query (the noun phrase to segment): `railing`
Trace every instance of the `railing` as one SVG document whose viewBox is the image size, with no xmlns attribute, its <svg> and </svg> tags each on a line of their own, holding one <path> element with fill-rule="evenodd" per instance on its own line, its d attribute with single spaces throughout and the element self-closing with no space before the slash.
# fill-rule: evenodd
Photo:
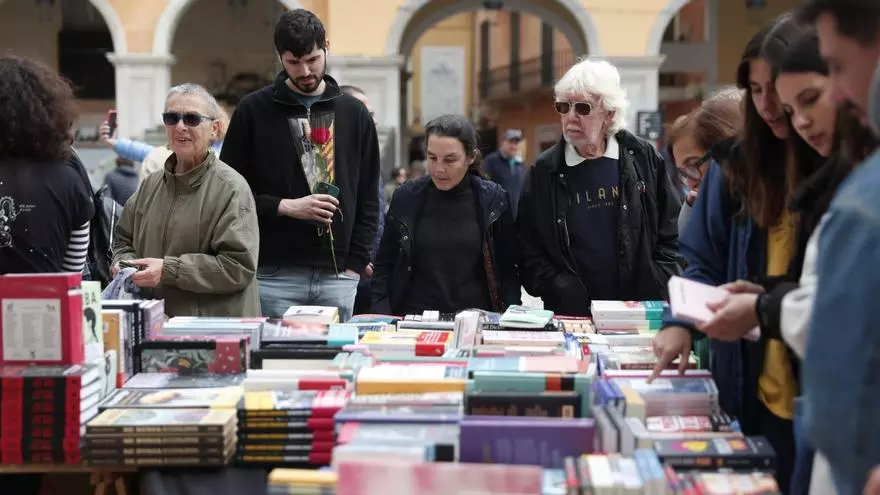
<svg viewBox="0 0 880 495">
<path fill-rule="evenodd" d="M 519 61 L 519 63 L 483 71 L 479 75 L 479 92 L 481 100 L 508 98 L 539 89 L 552 87 L 575 62 L 575 54 L 569 50 L 549 52 L 540 57 Z"/>
</svg>

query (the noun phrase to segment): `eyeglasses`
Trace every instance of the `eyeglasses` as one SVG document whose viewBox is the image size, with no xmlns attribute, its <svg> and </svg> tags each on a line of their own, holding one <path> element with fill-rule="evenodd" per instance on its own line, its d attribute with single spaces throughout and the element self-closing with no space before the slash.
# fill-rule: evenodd
<svg viewBox="0 0 880 495">
<path fill-rule="evenodd" d="M 205 121 L 213 121 L 217 119 L 196 113 L 186 113 L 182 114 L 177 112 L 164 112 L 162 116 L 164 124 L 168 126 L 175 126 L 182 120 L 185 126 L 190 127 L 196 127 Z"/>
<path fill-rule="evenodd" d="M 555 110 L 561 115 L 565 115 L 569 113 L 573 107 L 576 114 L 583 116 L 587 116 L 591 114 L 593 109 L 593 104 L 586 102 L 579 102 L 555 101 Z"/>
<path fill-rule="evenodd" d="M 713 157 L 712 152 L 708 152 L 695 161 L 686 166 L 680 167 L 679 170 L 682 175 L 687 178 L 694 181 L 702 181 L 704 175 L 701 169 L 702 166 Z"/>
</svg>

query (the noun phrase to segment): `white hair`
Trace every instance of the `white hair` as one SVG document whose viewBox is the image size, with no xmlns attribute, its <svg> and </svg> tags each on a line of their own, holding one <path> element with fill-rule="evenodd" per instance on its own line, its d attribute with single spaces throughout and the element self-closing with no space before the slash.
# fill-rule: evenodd
<svg viewBox="0 0 880 495">
<path fill-rule="evenodd" d="M 199 84 L 191 83 L 185 83 L 172 87 L 168 92 L 166 98 L 166 106 L 168 100 L 175 96 L 184 95 L 193 95 L 202 98 L 208 106 L 210 115 L 206 117 L 218 118 L 219 112 L 220 111 L 218 102 L 212 94 L 205 88 Z"/>
<path fill-rule="evenodd" d="M 555 86 L 554 91 L 557 99 L 583 98 L 588 95 L 594 95 L 600 98 L 603 106 L 606 110 L 614 112 L 614 117 L 607 131 L 610 136 L 627 126 L 625 113 L 630 104 L 625 91 L 621 86 L 620 73 L 615 66 L 606 61 L 585 59 L 579 62 L 570 68 Z"/>
</svg>

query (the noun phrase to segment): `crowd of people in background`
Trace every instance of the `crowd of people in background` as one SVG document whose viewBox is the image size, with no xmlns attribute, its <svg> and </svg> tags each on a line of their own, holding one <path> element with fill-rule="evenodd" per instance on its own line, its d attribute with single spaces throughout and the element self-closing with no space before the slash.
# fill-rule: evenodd
<svg viewBox="0 0 880 495">
<path fill-rule="evenodd" d="M 94 191 L 70 141 L 76 110 L 72 89 L 58 74 L 33 60 L 10 55 L 0 56 L 0 115 L 16 117 L 0 119 L 0 273 L 81 272 L 104 283 L 128 278 L 144 297 L 164 298 L 168 315 L 280 317 L 290 305 L 338 306 L 343 321 L 356 313 L 415 314 L 428 310 L 450 313 L 472 308 L 499 311 L 521 302 L 522 288 L 557 314 L 588 317 L 591 300 L 665 300 L 673 274 L 726 289 L 728 297 L 710 307 L 714 319 L 699 325 L 667 316 L 653 343 L 658 362 L 654 375 L 677 361 L 683 371 L 693 350 L 703 358 L 718 385 L 721 408 L 738 418 L 745 434 L 766 436 L 776 452 L 778 484 L 786 494 L 880 494 L 880 388 L 876 379 L 880 334 L 875 329 L 875 295 L 880 288 L 880 140 L 880 4 L 875 0 L 804 0 L 803 5 L 762 28 L 744 48 L 733 88 L 722 89 L 670 125 L 663 150 L 627 131 L 628 98 L 616 68 L 606 61 L 584 60 L 573 65 L 553 87 L 562 138 L 528 165 L 521 155 L 522 130 L 505 130 L 498 150 L 482 158 L 474 125 L 464 116 L 444 115 L 419 128 L 420 141 L 409 149 L 412 166 L 381 177 L 376 115 L 364 90 L 339 84 L 327 71 L 327 34 L 319 18 L 303 8 L 284 13 L 276 24 L 274 44 L 283 69 L 272 84 L 245 97 L 229 116 L 210 93 L 196 83 L 172 87 L 161 116 L 168 142 L 160 147 L 116 136 L 107 122 L 101 137 L 120 157 L 99 191 Z"/>
</svg>

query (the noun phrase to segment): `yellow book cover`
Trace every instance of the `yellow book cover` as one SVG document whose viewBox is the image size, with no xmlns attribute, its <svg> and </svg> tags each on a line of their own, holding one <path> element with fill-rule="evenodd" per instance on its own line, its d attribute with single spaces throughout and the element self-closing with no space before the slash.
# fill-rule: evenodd
<svg viewBox="0 0 880 495">
<path fill-rule="evenodd" d="M 466 367 L 460 366 L 451 366 L 440 364 L 411 365 L 395 365 L 387 364 L 361 370 L 356 380 L 355 388 L 356 394 L 388 394 L 446 392 L 464 392 L 466 383 Z"/>
</svg>

